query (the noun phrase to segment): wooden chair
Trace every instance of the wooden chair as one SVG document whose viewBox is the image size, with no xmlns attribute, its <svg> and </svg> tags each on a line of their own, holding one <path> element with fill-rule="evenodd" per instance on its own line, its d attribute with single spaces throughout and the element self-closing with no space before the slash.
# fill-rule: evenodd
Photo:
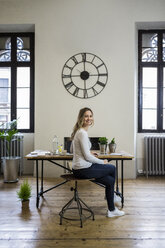
<svg viewBox="0 0 165 248">
<path fill-rule="evenodd" d="M 94 214 L 93 212 L 87 205 L 79 196 L 78 191 L 78 181 L 87 180 L 89 179 L 79 179 L 74 176 L 73 173 L 69 173 L 71 174 L 65 174 L 60 176 L 67 181 L 74 181 L 75 185 L 75 186 L 70 188 L 71 191 L 74 191 L 74 195 L 73 195 L 72 199 L 71 199 L 66 203 L 62 209 L 59 214 L 60 216 L 60 225 L 62 225 L 62 220 L 64 219 L 76 221 L 80 221 L 80 226 L 82 229 L 83 225 L 83 221 L 91 217 L 94 221 Z M 75 218 L 67 217 L 65 213 L 73 209 L 77 209 L 79 218 Z M 75 201 L 77 205 L 76 207 L 72 207 L 72 203 Z M 86 215 L 87 214 L 89 215 Z"/>
</svg>

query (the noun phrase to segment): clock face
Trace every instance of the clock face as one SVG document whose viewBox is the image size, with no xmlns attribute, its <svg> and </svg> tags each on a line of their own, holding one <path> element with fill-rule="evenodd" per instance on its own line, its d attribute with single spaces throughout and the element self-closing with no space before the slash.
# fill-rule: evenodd
<svg viewBox="0 0 165 248">
<path fill-rule="evenodd" d="M 93 54 L 89 53 L 80 53 L 75 55 L 74 55 L 66 61 L 62 71 L 62 79 L 65 89 L 71 94 L 76 97 L 81 98 L 90 98 L 95 96 L 99 94 L 104 88 L 107 82 L 108 78 L 108 73 L 107 68 L 103 61 L 97 56 Z"/>
</svg>

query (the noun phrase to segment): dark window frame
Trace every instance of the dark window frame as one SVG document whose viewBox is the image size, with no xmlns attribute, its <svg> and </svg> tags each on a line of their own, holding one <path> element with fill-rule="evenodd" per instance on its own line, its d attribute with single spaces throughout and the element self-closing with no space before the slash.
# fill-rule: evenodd
<svg viewBox="0 0 165 248">
<path fill-rule="evenodd" d="M 33 133 L 34 131 L 34 89 L 34 65 L 35 67 L 34 58 L 34 44 L 35 40 L 34 33 L 32 32 L 28 32 L 26 33 L 0 33 L 0 38 L 3 37 L 11 37 L 11 61 L 1 62 L 0 63 L 0 67 L 10 67 L 11 69 L 11 120 L 16 119 L 16 81 L 17 83 L 16 73 L 17 67 L 30 67 L 30 128 L 28 129 L 18 129 L 19 132 L 26 133 Z M 17 61 L 17 43 L 16 41 L 17 37 L 29 37 L 30 39 L 30 61 Z"/>
<path fill-rule="evenodd" d="M 163 67 L 165 67 L 165 61 L 163 61 L 162 56 L 163 52 L 162 39 L 163 33 L 165 33 L 165 29 L 159 29 L 157 30 L 153 29 L 151 30 L 139 30 L 138 33 L 138 133 L 161 133 L 165 132 L 165 130 L 163 130 L 163 83 Z M 157 69 L 157 129 L 142 129 L 142 78 L 142 69 L 147 67 L 156 67 Z M 156 62 L 143 62 L 141 61 L 142 47 L 142 34 L 146 34 L 144 33 L 157 33 L 158 35 L 158 61 Z"/>
</svg>

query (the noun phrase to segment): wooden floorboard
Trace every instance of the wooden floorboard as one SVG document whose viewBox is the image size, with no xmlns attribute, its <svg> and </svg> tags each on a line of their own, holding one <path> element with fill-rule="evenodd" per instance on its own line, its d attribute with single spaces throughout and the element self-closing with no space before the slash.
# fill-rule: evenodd
<svg viewBox="0 0 165 248">
<path fill-rule="evenodd" d="M 25 247 L 29 248 L 38 247 L 42 248 L 51 247 L 68 248 L 72 247 L 107 248 L 165 248 L 165 177 L 150 177 L 147 179 L 143 177 L 133 180 L 125 180 L 124 184 L 125 200 L 124 210 L 127 214 L 123 217 L 109 218 L 105 217 L 107 208 L 104 198 L 104 189 L 88 181 L 79 182 L 79 196 L 91 207 L 95 214 L 95 221 L 89 219 L 84 222 L 83 228 L 80 228 L 79 222 L 64 220 L 63 225 L 59 225 L 59 213 L 63 205 L 71 198 L 74 193 L 69 190 L 73 183 L 68 183 L 45 194 L 44 198 L 40 202 L 39 209 L 36 208 L 36 189 L 35 178 L 31 177 L 20 178 L 19 183 L 4 183 L 1 176 L 0 181 L 0 248 L 15 247 Z M 22 211 L 21 204 L 18 200 L 16 193 L 24 178 L 27 178 L 32 186 L 32 197 L 30 201 L 30 209 Z M 46 179 L 44 182 L 44 188 L 52 187 L 54 184 L 59 183 L 63 179 Z"/>
</svg>

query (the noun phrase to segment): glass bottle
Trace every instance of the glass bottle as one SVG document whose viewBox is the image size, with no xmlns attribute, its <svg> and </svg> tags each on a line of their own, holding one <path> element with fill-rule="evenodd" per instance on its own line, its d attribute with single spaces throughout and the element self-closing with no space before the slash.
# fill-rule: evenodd
<svg viewBox="0 0 165 248">
<path fill-rule="evenodd" d="M 53 139 L 52 146 L 53 155 L 54 154 L 58 154 L 58 139 L 56 135 L 55 135 Z"/>
</svg>

